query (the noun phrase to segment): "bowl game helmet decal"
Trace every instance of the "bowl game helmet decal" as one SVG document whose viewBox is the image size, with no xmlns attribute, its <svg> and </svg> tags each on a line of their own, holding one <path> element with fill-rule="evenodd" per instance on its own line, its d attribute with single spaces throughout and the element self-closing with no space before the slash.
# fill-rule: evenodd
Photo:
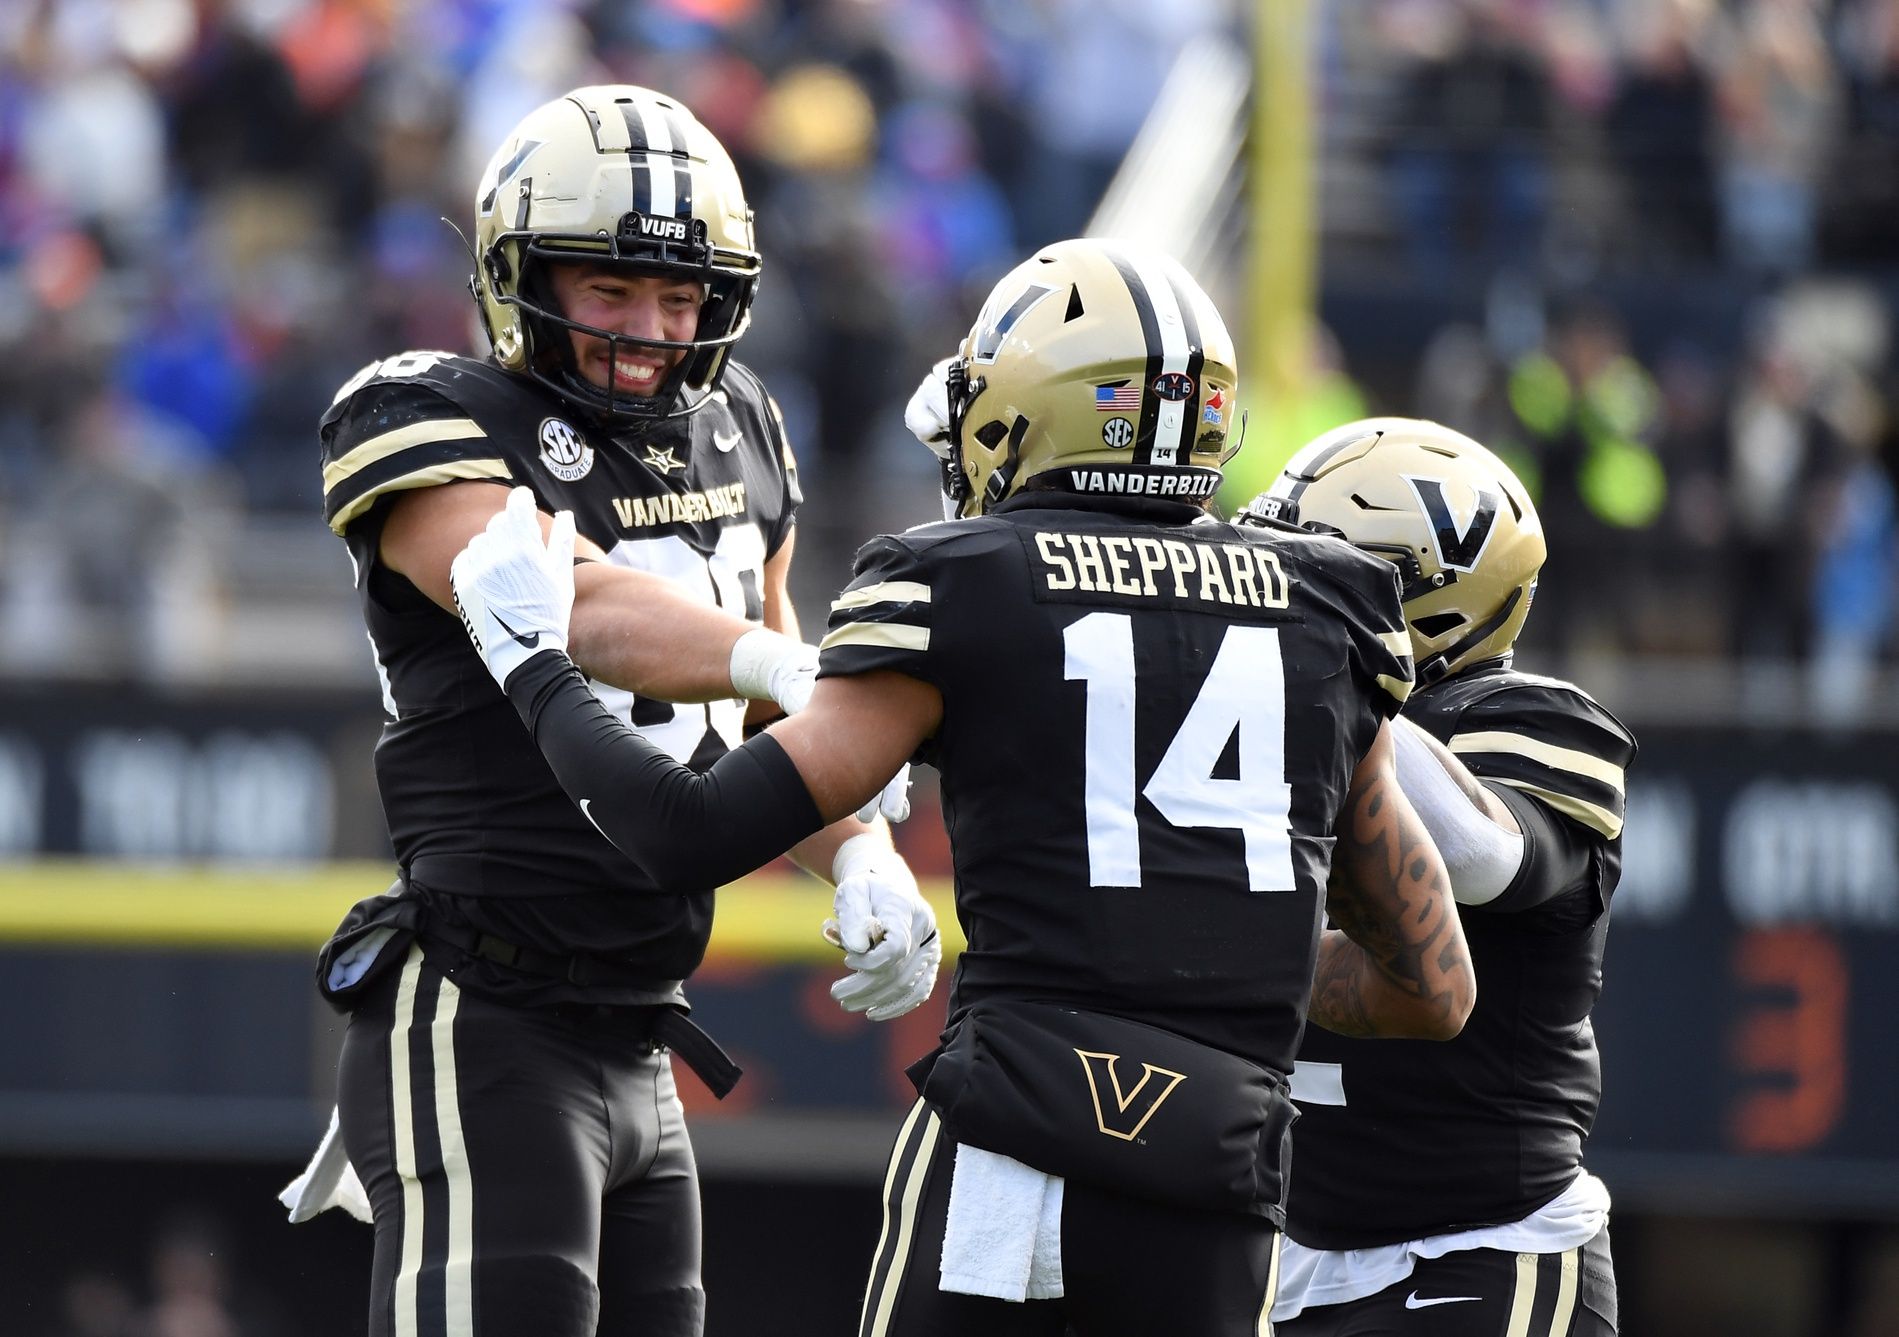
<svg viewBox="0 0 1899 1337">
<path fill-rule="evenodd" d="M 496 149 L 476 189 L 476 265 L 470 283 L 498 363 L 509 370 L 528 374 L 578 406 L 616 418 L 646 419 L 675 416 L 701 406 L 724 372 L 730 346 L 744 333 L 762 264 L 753 236 L 753 217 L 731 159 L 715 137 L 682 105 L 647 88 L 621 85 L 579 88 L 530 112 Z M 589 260 L 625 264 L 635 272 L 703 283 L 706 296 L 694 338 L 674 343 L 592 330 L 566 319 L 552 297 L 545 273 L 548 262 Z M 578 328 L 599 337 L 686 354 L 656 395 L 638 396 L 596 387 L 575 373 L 567 331 Z"/>
<path fill-rule="evenodd" d="M 1500 458 L 1471 438 L 1432 421 L 1389 417 L 1359 420 L 1327 432 L 1299 450 L 1270 489 L 1249 503 L 1242 518 L 1281 521 L 1336 535 L 1394 562 L 1400 569 L 1404 606 L 1419 683 L 1427 685 L 1478 661 L 1507 656 L 1527 617 L 1547 548 L 1540 522 L 1524 485 Z"/>
<path fill-rule="evenodd" d="M 1218 488 L 1221 467 L 1230 456 L 1229 429 L 1237 384 L 1233 343 L 1210 298 L 1176 261 L 1123 243 L 1074 239 L 1047 246 L 1002 279 L 993 290 L 948 370 L 953 481 L 964 517 L 983 513 L 1033 480 L 1070 491 L 1128 493 L 1202 502 Z"/>
</svg>

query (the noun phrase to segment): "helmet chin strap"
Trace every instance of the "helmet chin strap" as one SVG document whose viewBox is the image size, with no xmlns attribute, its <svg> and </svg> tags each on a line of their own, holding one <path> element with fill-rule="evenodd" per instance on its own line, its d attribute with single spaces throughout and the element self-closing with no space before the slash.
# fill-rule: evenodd
<svg viewBox="0 0 1899 1337">
<path fill-rule="evenodd" d="M 1007 498 L 1019 467 L 1021 446 L 1030 424 L 1027 416 L 1018 416 L 1008 433 L 1008 452 L 1004 460 L 991 473 L 984 487 L 983 508 L 986 512 Z"/>
<path fill-rule="evenodd" d="M 562 315 L 545 303 L 526 295 L 516 303 L 524 321 L 538 325 L 541 331 L 532 344 L 544 347 L 552 366 L 529 366 L 529 373 L 567 399 L 603 415 L 610 421 L 627 418 L 639 421 L 657 421 L 686 416 L 703 407 L 710 397 L 686 395 L 687 367 L 694 345 L 684 341 L 645 339 L 586 325 Z M 622 390 L 615 384 L 612 369 L 624 350 L 686 351 L 687 355 L 668 367 L 650 395 Z M 568 332 L 576 331 L 607 344 L 609 370 L 607 386 L 596 385 L 581 374 Z"/>
<path fill-rule="evenodd" d="M 1450 675 L 1452 664 L 1490 636 L 1507 621 L 1524 594 L 1520 585 L 1504 601 L 1497 611 L 1454 644 L 1416 664 L 1415 669 L 1417 680 L 1421 685 L 1429 686 Z"/>
<path fill-rule="evenodd" d="M 971 488 L 963 451 L 963 427 L 970 404 L 987 386 L 983 378 L 970 378 L 968 360 L 958 357 L 952 360 L 945 374 L 946 398 L 948 413 L 948 456 L 944 463 L 944 492 L 961 512 L 969 498 Z"/>
</svg>

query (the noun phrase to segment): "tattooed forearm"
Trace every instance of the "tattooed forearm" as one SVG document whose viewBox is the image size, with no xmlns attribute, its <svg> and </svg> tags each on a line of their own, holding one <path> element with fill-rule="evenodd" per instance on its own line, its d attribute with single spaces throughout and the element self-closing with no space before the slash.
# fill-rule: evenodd
<svg viewBox="0 0 1899 1337">
<path fill-rule="evenodd" d="M 1321 940 L 1309 1016 L 1312 1023 L 1345 1036 L 1364 1037 L 1376 1035 L 1379 1031 L 1367 1008 L 1361 978 L 1362 953 L 1341 931 L 1327 930 Z"/>
<path fill-rule="evenodd" d="M 1349 1036 L 1455 1034 L 1474 994 L 1468 952 L 1440 856 L 1389 771 L 1380 771 L 1361 787 L 1341 823 L 1327 908 L 1339 932 L 1325 934 L 1321 943 L 1310 1016 L 1314 1023 Z"/>
</svg>

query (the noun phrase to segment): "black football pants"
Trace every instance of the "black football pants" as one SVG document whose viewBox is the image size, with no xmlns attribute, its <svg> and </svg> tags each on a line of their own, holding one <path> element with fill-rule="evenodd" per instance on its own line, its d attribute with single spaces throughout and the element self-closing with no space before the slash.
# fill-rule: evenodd
<svg viewBox="0 0 1899 1337">
<path fill-rule="evenodd" d="M 351 1016 L 339 1067 L 339 1104 L 346 1147 L 374 1208 L 374 1256 L 368 1333 L 375 1337 L 698 1337 L 703 1328 L 700 1207 L 695 1165 L 667 1053 L 653 1053 L 637 1014 L 615 1009 L 555 1010 L 510 1007 L 456 987 L 411 948 L 401 969 L 388 972 Z"/>
<path fill-rule="evenodd" d="M 1064 1299 L 1015 1302 L 940 1291 L 937 1283 L 956 1147 L 931 1107 L 918 1101 L 901 1129 L 886 1174 L 883 1230 L 874 1258 L 858 1337 L 1156 1337 L 1157 1333 L 1199 1337 L 1260 1337 L 1274 1296 L 1279 1235 L 1264 1217 L 1228 1212 L 1197 1211 L 1152 1203 L 1070 1181 L 1064 1184 L 1061 1235 Z"/>
<path fill-rule="evenodd" d="M 1437 1259 L 1420 1260 L 1409 1277 L 1359 1301 L 1308 1309 L 1296 1319 L 1274 1325 L 1275 1337 L 1613 1337 L 1617 1330 L 1616 1289 L 1607 1227 L 1582 1247 L 1558 1253 L 1539 1254 L 1480 1249 L 1458 1251 Z"/>
</svg>

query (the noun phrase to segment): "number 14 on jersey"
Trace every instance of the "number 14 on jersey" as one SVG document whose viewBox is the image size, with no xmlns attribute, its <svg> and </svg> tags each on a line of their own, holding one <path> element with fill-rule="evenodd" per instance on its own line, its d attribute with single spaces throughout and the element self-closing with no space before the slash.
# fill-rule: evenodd
<svg viewBox="0 0 1899 1337">
<path fill-rule="evenodd" d="M 1256 892 L 1294 889 L 1289 818 L 1292 790 L 1285 776 L 1285 672 L 1277 627 L 1235 625 L 1227 627 L 1206 678 L 1154 772 L 1137 791 L 1171 827 L 1235 829 L 1243 834 L 1248 888 Z M 1141 886 L 1141 820 L 1137 811 L 1136 730 L 1138 691 L 1132 614 L 1093 612 L 1064 628 L 1065 679 L 1086 684 L 1085 797 L 1090 884 L 1097 887 Z M 1215 768 L 1237 734 L 1238 778 L 1215 777 Z"/>
</svg>

